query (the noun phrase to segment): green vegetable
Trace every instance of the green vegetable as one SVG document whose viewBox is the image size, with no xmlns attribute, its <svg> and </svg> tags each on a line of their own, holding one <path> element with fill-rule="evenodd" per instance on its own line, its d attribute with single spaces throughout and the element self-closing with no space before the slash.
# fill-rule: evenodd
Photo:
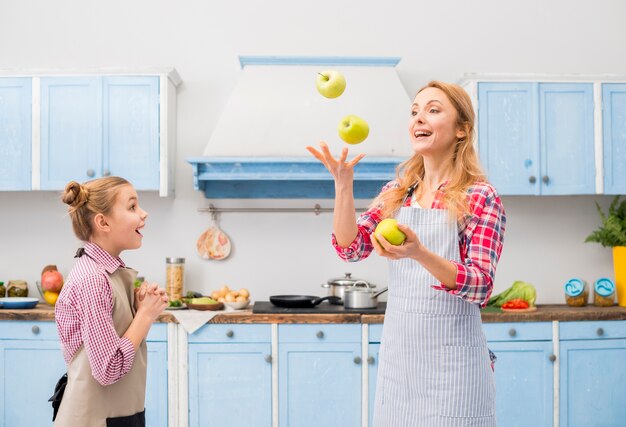
<svg viewBox="0 0 626 427">
<path fill-rule="evenodd" d="M 521 299 L 528 302 L 529 306 L 534 306 L 536 298 L 536 289 L 532 284 L 521 281 L 515 281 L 511 287 L 496 295 L 491 297 L 488 302 L 487 306 L 496 307 L 500 307 L 507 302 L 514 299 Z"/>
<path fill-rule="evenodd" d="M 145 277 L 137 277 L 134 281 L 134 286 L 135 288 L 139 288 L 143 283 L 145 279 L 143 278 Z"/>
<path fill-rule="evenodd" d="M 170 307 L 180 307 L 182 306 L 182 302 L 179 300 L 172 300 L 174 301 L 170 301 L 169 304 Z"/>
<path fill-rule="evenodd" d="M 599 243 L 604 247 L 626 246 L 626 199 L 621 202 L 618 207 L 619 195 L 614 198 L 606 215 L 596 201 L 596 206 L 602 221 L 602 225 L 586 238 L 584 242 L 594 242 Z"/>
</svg>

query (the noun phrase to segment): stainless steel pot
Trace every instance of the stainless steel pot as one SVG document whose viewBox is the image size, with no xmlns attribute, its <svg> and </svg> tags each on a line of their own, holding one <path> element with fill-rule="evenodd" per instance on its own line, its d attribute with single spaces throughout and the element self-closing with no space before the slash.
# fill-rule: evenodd
<svg viewBox="0 0 626 427">
<path fill-rule="evenodd" d="M 325 283 L 320 286 L 328 289 L 328 296 L 337 296 L 343 300 L 345 290 L 349 288 L 358 282 L 367 283 L 368 287 L 372 288 L 376 288 L 376 285 L 370 283 L 364 280 L 359 279 L 355 279 L 351 277 L 351 273 L 345 273 L 345 277 L 330 279 Z"/>
<path fill-rule="evenodd" d="M 387 286 L 378 292 L 371 288 L 367 282 L 363 281 L 358 281 L 344 291 L 344 307 L 351 309 L 376 308 L 378 305 L 378 296 L 387 291 Z"/>
</svg>

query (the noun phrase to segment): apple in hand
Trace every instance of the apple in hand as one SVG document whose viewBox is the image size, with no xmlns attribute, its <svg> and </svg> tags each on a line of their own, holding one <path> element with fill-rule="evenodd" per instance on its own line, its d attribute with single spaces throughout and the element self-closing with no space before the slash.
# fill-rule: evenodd
<svg viewBox="0 0 626 427">
<path fill-rule="evenodd" d="M 387 241 L 393 245 L 397 246 L 402 244 L 406 240 L 406 235 L 399 229 L 397 224 L 397 220 L 392 218 L 388 218 L 381 221 L 377 226 L 375 230 L 375 234 L 380 233 Z"/>
<path fill-rule="evenodd" d="M 346 85 L 346 81 L 343 75 L 337 71 L 332 70 L 328 70 L 317 74 L 316 81 L 316 86 L 319 93 L 327 98 L 337 98 L 344 92 Z"/>
<path fill-rule="evenodd" d="M 364 141 L 368 137 L 369 131 L 369 126 L 365 120 L 355 115 L 348 115 L 342 119 L 338 127 L 338 132 L 341 139 L 349 144 L 358 144 Z"/>
</svg>

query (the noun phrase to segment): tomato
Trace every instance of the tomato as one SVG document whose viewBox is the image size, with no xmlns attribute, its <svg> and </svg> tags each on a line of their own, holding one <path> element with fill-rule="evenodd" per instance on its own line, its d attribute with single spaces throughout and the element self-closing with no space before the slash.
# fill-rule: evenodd
<svg viewBox="0 0 626 427">
<path fill-rule="evenodd" d="M 502 305 L 502 308 L 509 309 L 524 309 L 529 308 L 529 303 L 521 298 L 517 298 L 515 299 L 510 300 Z"/>
</svg>

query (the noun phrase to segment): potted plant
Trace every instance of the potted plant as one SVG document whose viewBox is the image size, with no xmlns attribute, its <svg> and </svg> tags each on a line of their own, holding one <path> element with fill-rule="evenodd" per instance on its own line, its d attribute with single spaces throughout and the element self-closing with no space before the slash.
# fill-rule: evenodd
<svg viewBox="0 0 626 427">
<path fill-rule="evenodd" d="M 626 307 L 626 199 L 619 203 L 619 194 L 614 199 L 609 207 L 608 214 L 604 213 L 596 201 L 596 206 L 602 221 L 602 225 L 588 236 L 584 242 L 594 242 L 599 243 L 604 247 L 611 247 L 613 250 L 613 258 L 618 305 Z"/>
</svg>

